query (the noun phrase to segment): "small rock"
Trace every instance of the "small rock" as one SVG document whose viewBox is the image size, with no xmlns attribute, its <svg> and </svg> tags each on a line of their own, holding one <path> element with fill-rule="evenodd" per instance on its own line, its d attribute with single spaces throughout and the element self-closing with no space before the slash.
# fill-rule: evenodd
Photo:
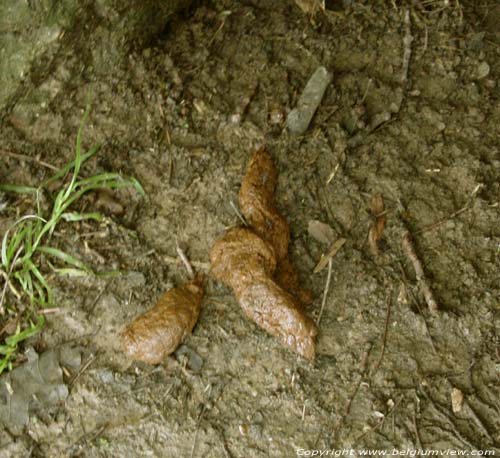
<svg viewBox="0 0 500 458">
<path fill-rule="evenodd" d="M 475 73 L 475 79 L 480 80 L 485 78 L 489 75 L 490 71 L 490 67 L 488 63 L 486 61 L 482 61 L 478 66 Z"/>
</svg>

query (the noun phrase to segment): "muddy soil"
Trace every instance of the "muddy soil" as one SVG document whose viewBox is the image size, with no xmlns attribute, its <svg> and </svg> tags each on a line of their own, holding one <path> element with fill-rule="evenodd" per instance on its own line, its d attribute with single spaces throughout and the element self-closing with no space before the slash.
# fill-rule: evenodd
<svg viewBox="0 0 500 458">
<path fill-rule="evenodd" d="M 90 93 L 93 108 L 83 138 L 86 147 L 102 142 L 102 151 L 83 168 L 85 175 L 109 170 L 137 177 L 146 190 L 146 198 L 124 189 L 114 196 L 126 210 L 121 216 L 108 209 L 107 222 L 63 225 L 55 235 L 56 244 L 99 270 L 121 269 L 126 274 L 111 278 L 61 278 L 47 272 L 56 289 L 59 312 L 49 315 L 46 329 L 28 343 L 40 352 L 65 343 L 83 349 L 83 362 L 80 374 L 68 374 L 69 395 L 65 403 L 33 415 L 23 435 L 0 432 L 0 456 L 75 457 L 292 457 L 300 450 L 382 449 L 387 450 L 500 450 L 500 224 L 499 148 L 500 130 L 500 3 L 489 1 L 414 2 L 408 8 L 395 1 L 330 2 L 328 11 L 310 17 L 289 0 L 200 1 L 175 19 L 146 47 L 134 50 L 124 64 L 105 70 L 93 64 L 92 36 L 67 33 L 65 50 L 55 58 L 50 72 L 28 83 L 32 89 L 2 116 L 1 149 L 61 166 L 73 157 L 76 132 Z M 315 362 L 304 361 L 245 318 L 229 289 L 210 279 L 199 321 L 185 345 L 202 358 L 202 367 L 193 369 L 180 358 L 170 357 L 157 367 L 128 361 L 120 350 L 118 334 L 131 319 L 150 308 L 165 290 L 188 279 L 176 257 L 177 241 L 203 271 L 211 245 L 229 227 L 240 223 L 233 208 L 249 156 L 265 142 L 280 172 L 276 200 L 292 231 L 291 254 L 303 284 L 313 291 L 316 299 L 308 314 L 318 318 L 328 270 L 312 273 L 325 247 L 307 234 L 308 222 L 319 219 L 348 240 L 333 260 L 331 283 L 320 324 Z M 333 73 L 333 79 L 305 136 L 296 138 L 283 133 L 284 122 L 310 76 L 320 64 Z M 35 185 L 52 172 L 38 162 L 1 156 L 0 182 Z M 401 247 L 403 230 L 410 230 L 439 307 L 437 314 L 430 314 L 412 266 Z M 381 252 L 374 257 L 366 240 L 374 220 L 370 210 L 372 195 L 383 194 L 387 220 Z M 401 106 L 393 109 L 401 83 L 406 10 L 410 11 L 411 57 Z M 7 204 L 0 215 L 3 228 L 30 205 L 18 196 L 3 195 Z M 370 125 L 379 113 L 390 113 L 390 119 L 371 131 Z M 93 209 L 91 196 L 79 208 Z M 33 94 L 44 96 L 33 104 Z"/>
</svg>

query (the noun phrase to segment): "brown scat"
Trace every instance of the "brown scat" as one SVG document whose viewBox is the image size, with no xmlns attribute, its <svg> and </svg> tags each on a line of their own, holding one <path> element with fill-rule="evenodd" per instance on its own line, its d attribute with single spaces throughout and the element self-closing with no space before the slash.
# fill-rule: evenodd
<svg viewBox="0 0 500 458">
<path fill-rule="evenodd" d="M 253 154 L 247 166 L 246 173 L 242 181 L 239 196 L 239 202 L 242 213 L 250 225 L 258 235 L 269 242 L 274 247 L 278 261 L 287 256 L 290 237 L 289 228 L 287 222 L 278 212 L 273 203 L 277 180 L 277 173 L 270 155 L 265 146 L 263 146 Z"/>
<path fill-rule="evenodd" d="M 227 231 L 220 239 L 216 241 L 211 250 L 210 255 L 211 266 L 210 273 L 213 277 L 229 286 L 236 282 L 240 282 L 251 275 L 253 271 L 263 271 L 267 276 L 272 276 L 276 268 L 276 256 L 273 248 L 269 243 L 262 239 L 251 230 L 246 228 L 234 228 Z"/>
<path fill-rule="evenodd" d="M 198 318 L 204 292 L 202 276 L 196 276 L 192 281 L 184 285 L 171 289 L 162 296 L 154 307 L 134 320 L 122 333 L 122 340 L 123 348 L 128 357 L 151 364 L 158 364 L 168 355 L 174 352 L 178 346 L 194 327 Z"/>
<path fill-rule="evenodd" d="M 315 353 L 315 346 L 314 341 L 317 331 L 315 324 L 310 318 L 303 314 L 302 310 L 293 297 L 277 284 L 272 277 L 276 267 L 276 260 L 273 249 L 269 243 L 263 240 L 251 230 L 244 228 L 236 228 L 228 231 L 213 246 L 211 252 L 211 274 L 217 279 L 232 288 L 245 314 L 261 327 L 278 338 L 286 345 L 292 348 L 295 352 L 308 359 L 314 359 Z"/>
<path fill-rule="evenodd" d="M 302 305 L 306 307 L 312 304 L 313 300 L 313 296 L 310 291 L 300 287 L 298 274 L 295 268 L 289 258 L 284 258 L 278 263 L 274 277 L 277 284 L 286 291 L 287 291 L 297 298 Z"/>
<path fill-rule="evenodd" d="M 253 154 L 247 166 L 246 174 L 242 182 L 240 194 L 245 194 L 250 190 L 257 190 L 262 199 L 269 203 L 273 200 L 276 187 L 278 174 L 271 157 L 265 145 L 256 150 Z"/>
<path fill-rule="evenodd" d="M 298 354 L 307 359 L 313 360 L 315 356 L 315 338 L 317 334 L 317 329 L 315 323 L 303 313 L 301 307 L 295 302 L 294 298 L 280 287 L 270 277 L 259 276 L 254 283 L 243 288 L 235 287 L 235 294 L 245 314 L 262 328 L 279 339 Z"/>
</svg>

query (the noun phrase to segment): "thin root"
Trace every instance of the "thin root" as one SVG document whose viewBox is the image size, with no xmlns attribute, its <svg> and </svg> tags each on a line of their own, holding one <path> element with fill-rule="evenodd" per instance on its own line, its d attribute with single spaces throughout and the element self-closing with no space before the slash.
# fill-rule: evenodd
<svg viewBox="0 0 500 458">
<path fill-rule="evenodd" d="M 326 302 L 329 290 L 331 278 L 333 261 L 331 257 L 330 257 L 328 261 L 328 272 L 323 295 L 322 302 L 319 315 L 316 323 L 318 327 L 320 323 Z"/>
<path fill-rule="evenodd" d="M 424 296 L 426 302 L 431 313 L 436 314 L 439 308 L 432 291 L 427 281 L 422 264 L 416 253 L 410 232 L 406 230 L 402 238 L 402 244 L 404 252 L 412 264 L 416 275 L 417 281 Z"/>
<path fill-rule="evenodd" d="M 191 279 L 194 277 L 194 271 L 191 264 L 183 250 L 182 250 L 178 244 L 176 244 L 176 250 L 178 254 L 178 255 L 185 267 Z"/>
</svg>

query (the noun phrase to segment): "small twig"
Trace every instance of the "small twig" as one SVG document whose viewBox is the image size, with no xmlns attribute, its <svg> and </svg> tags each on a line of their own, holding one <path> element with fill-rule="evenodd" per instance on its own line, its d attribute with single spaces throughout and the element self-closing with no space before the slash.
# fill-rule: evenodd
<svg viewBox="0 0 500 458">
<path fill-rule="evenodd" d="M 389 324 L 391 312 L 392 292 L 392 287 L 387 295 L 386 304 L 386 316 L 383 336 L 382 341 L 382 347 L 381 352 L 379 358 L 377 362 L 374 366 L 370 375 L 370 377 L 377 372 L 383 359 L 385 353 Z"/>
<path fill-rule="evenodd" d="M 432 291 L 427 281 L 422 264 L 416 253 L 410 232 L 406 230 L 402 238 L 402 246 L 405 254 L 412 263 L 416 276 L 417 281 L 424 296 L 426 302 L 431 313 L 436 314 L 439 308 Z"/>
<path fill-rule="evenodd" d="M 104 293 L 107 289 L 110 283 L 108 280 L 103 288 L 99 291 L 97 295 L 93 301 L 91 306 L 89 308 L 87 313 L 90 315 L 91 315 L 95 307 L 101 298 Z"/>
<path fill-rule="evenodd" d="M 61 312 L 63 309 L 60 307 L 51 307 L 53 308 L 49 308 L 38 310 L 38 312 L 36 313 L 43 315 L 53 314 Z"/>
<path fill-rule="evenodd" d="M 360 377 L 355 387 L 346 404 L 340 419 L 337 423 L 332 429 L 332 434 L 335 436 L 350 413 L 352 404 L 359 391 L 362 384 L 365 381 L 368 362 L 369 357 L 372 346 L 373 345 L 369 344 L 367 349 L 362 356 L 360 364 Z"/>
<path fill-rule="evenodd" d="M 195 434 L 191 451 L 190 456 L 190 458 L 193 458 L 197 442 L 197 440 L 199 429 L 200 423 L 201 425 L 202 418 L 205 412 L 206 406 L 204 403 L 197 421 Z M 212 385 L 210 385 L 210 391 L 208 397 L 210 398 L 212 390 Z"/>
<path fill-rule="evenodd" d="M 319 315 L 317 321 L 317 325 L 319 328 L 320 321 L 323 313 L 327 298 L 329 290 L 331 278 L 333 261 L 331 257 L 330 256 L 328 263 L 328 272 L 324 290 L 323 295 L 322 302 Z"/>
<path fill-rule="evenodd" d="M 482 184 L 478 184 L 471 193 L 468 199 L 468 202 L 463 207 L 447 216 L 441 219 L 436 222 L 423 227 L 413 233 L 416 235 L 434 229 L 438 227 L 448 221 L 453 219 L 471 208 L 474 198 L 479 191 L 483 186 Z"/>
<path fill-rule="evenodd" d="M 248 225 L 247 221 L 246 220 L 240 211 L 232 200 L 229 201 L 231 207 L 244 226 L 247 227 Z"/>
<path fill-rule="evenodd" d="M 201 261 L 190 261 L 190 264 L 195 268 L 208 271 L 210 267 L 210 263 Z M 161 258 L 164 261 L 170 264 L 177 264 L 179 263 L 179 259 L 180 258 L 167 255 L 162 255 Z"/>
<path fill-rule="evenodd" d="M 339 161 L 334 168 L 328 177 L 326 181 L 326 185 L 331 184 L 329 183 L 333 180 L 337 173 L 339 169 L 340 165 L 340 161 Z"/>
<path fill-rule="evenodd" d="M 360 441 L 360 439 L 361 439 L 370 433 L 377 430 L 382 428 L 385 422 L 386 418 L 392 415 L 393 420 L 394 418 L 395 410 L 399 405 L 403 399 L 404 398 L 400 398 L 390 409 L 377 424 L 371 427 L 360 435 L 355 440 L 356 443 Z"/>
<path fill-rule="evenodd" d="M 178 255 L 185 267 L 187 271 L 189 276 L 192 278 L 194 277 L 194 271 L 190 262 L 184 252 L 176 242 L 176 250 L 178 254 Z"/>
<path fill-rule="evenodd" d="M 415 232 L 415 234 L 418 234 L 429 231 L 436 228 L 440 226 L 446 222 L 454 218 L 464 212 L 470 208 L 468 204 L 450 215 L 436 222 L 422 228 Z"/>
<path fill-rule="evenodd" d="M 421 450 L 423 449 L 421 440 L 418 428 L 416 417 L 415 413 L 413 413 L 412 418 L 414 430 L 416 438 L 416 441 L 419 448 Z"/>
<path fill-rule="evenodd" d="M 431 333 L 426 319 L 422 311 L 419 303 L 412 290 L 407 283 L 405 279 L 405 275 L 404 273 L 403 266 L 400 264 L 399 266 L 404 283 L 417 309 L 423 320 L 426 331 L 427 337 L 428 335 L 430 345 L 435 355 L 439 355 L 439 354 L 434 343 L 433 338 Z"/>
<path fill-rule="evenodd" d="M 405 26 L 405 35 L 403 41 L 404 49 L 402 65 L 402 71 L 400 81 L 401 85 L 403 89 L 406 87 L 408 78 L 408 72 L 412 49 L 411 46 L 413 39 L 411 31 L 411 24 L 410 11 L 408 7 L 405 10 L 404 22 Z"/>
<path fill-rule="evenodd" d="M 95 360 L 97 358 L 93 355 L 91 355 L 87 361 L 77 374 L 69 384 L 70 387 L 72 387 L 78 379 L 89 367 Z"/>
<path fill-rule="evenodd" d="M 222 18 L 221 22 L 219 26 L 213 35 L 208 44 L 208 47 L 211 47 L 215 39 L 224 26 L 226 21 L 227 16 L 228 16 L 232 13 L 229 11 L 223 11 L 221 14 Z"/>
<path fill-rule="evenodd" d="M 22 154 L 9 152 L 2 149 L 0 152 L 1 153 L 7 156 L 20 160 L 25 161 L 34 162 L 42 166 L 50 169 L 55 171 L 59 170 L 58 168 L 35 157 L 30 156 Z"/>
<path fill-rule="evenodd" d="M 331 244 L 328 251 L 326 255 L 322 255 L 320 260 L 314 269 L 312 273 L 318 273 L 326 267 L 326 266 L 342 247 L 345 243 L 347 239 L 341 237 Z"/>
<path fill-rule="evenodd" d="M 369 78 L 368 80 L 364 94 L 360 102 L 359 101 L 359 105 L 362 105 L 365 101 L 368 94 L 373 81 L 372 78 Z"/>
</svg>

